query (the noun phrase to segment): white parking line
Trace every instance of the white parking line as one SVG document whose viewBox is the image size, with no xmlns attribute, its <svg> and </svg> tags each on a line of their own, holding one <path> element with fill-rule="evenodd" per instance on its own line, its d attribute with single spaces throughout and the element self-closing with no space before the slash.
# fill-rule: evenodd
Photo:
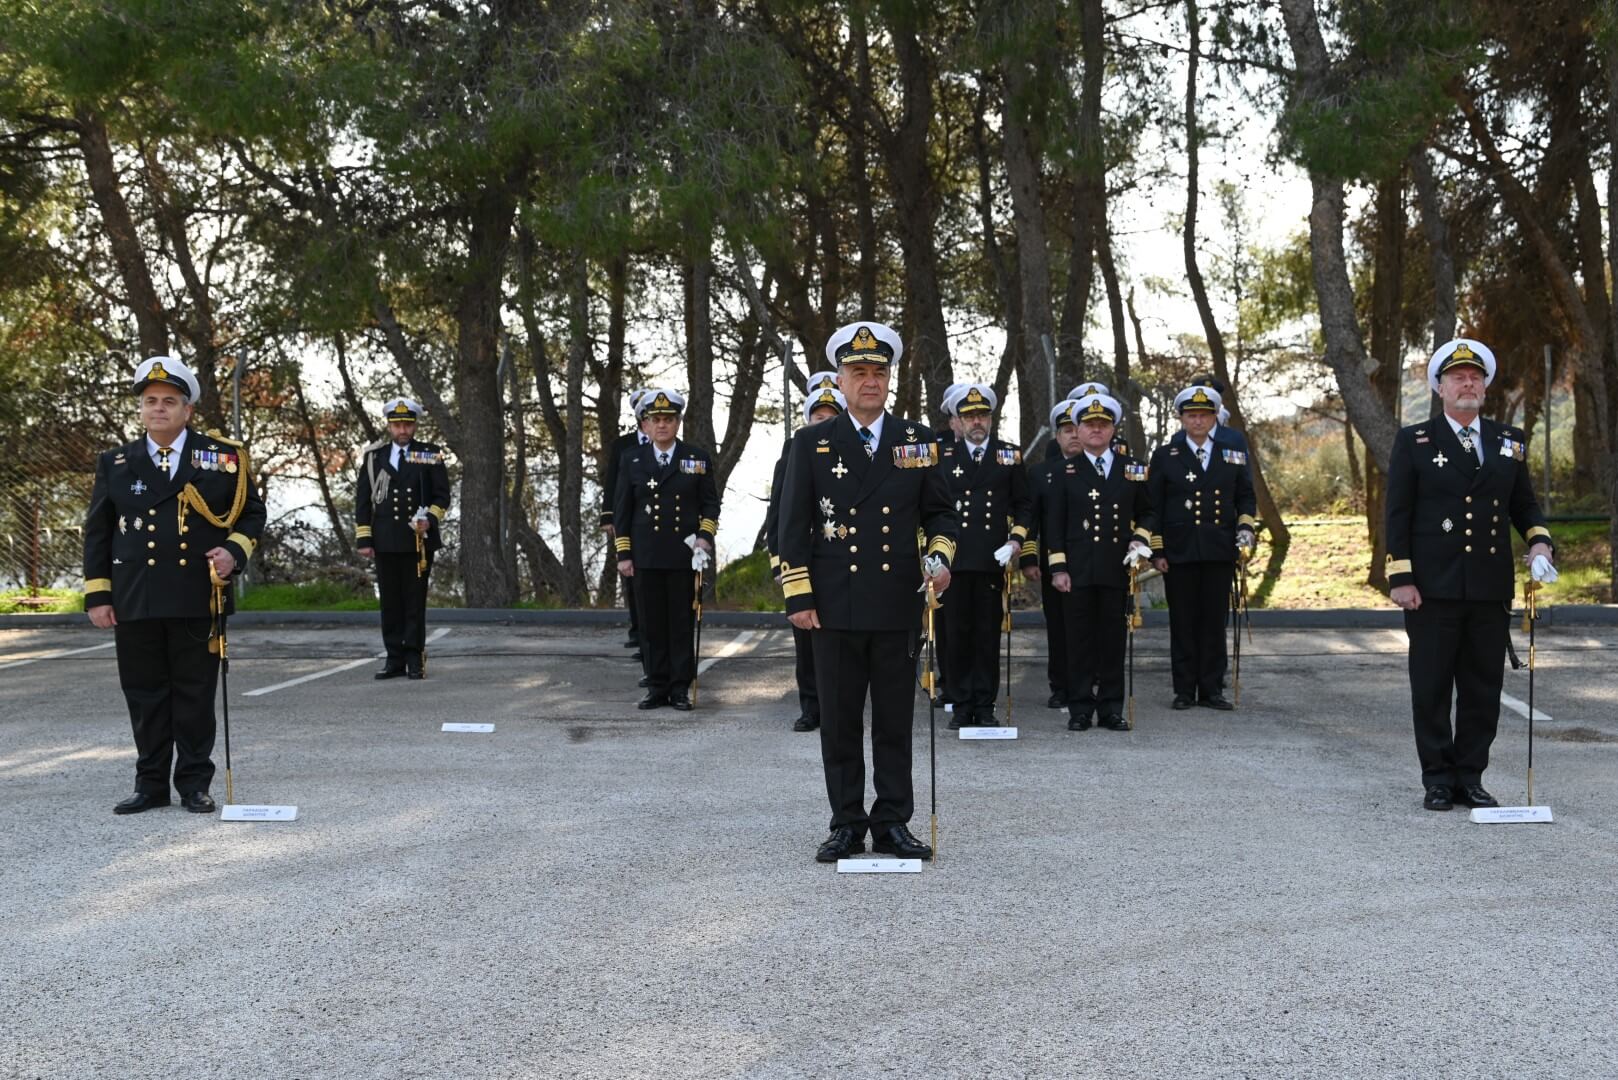
<svg viewBox="0 0 1618 1080">
<path fill-rule="evenodd" d="M 699 675 L 707 671 L 722 659 L 735 655 L 744 649 L 753 641 L 764 636 L 765 631 L 747 630 L 742 632 L 734 639 L 726 644 L 714 655 L 701 661 L 696 671 Z"/>
<path fill-rule="evenodd" d="M 116 643 L 110 641 L 98 645 L 82 648 L 53 650 L 36 656 L 0 664 L 0 670 L 22 666 L 44 660 L 97 651 L 113 647 Z"/>
<path fill-rule="evenodd" d="M 1501 702 L 1526 718 L 1530 716 L 1528 704 L 1508 694 L 1501 692 Z M 1551 721 L 1551 717 L 1536 707 L 1533 711 L 1532 719 L 1537 722 L 1544 721 Z"/>
<path fill-rule="evenodd" d="M 279 683 L 249 691 L 242 696 L 260 696 L 344 672 L 386 657 L 387 653 L 383 652 L 344 663 L 338 666 L 309 674 Z M 451 628 L 442 627 L 433 631 L 426 639 L 426 644 L 431 644 L 449 633 Z"/>
</svg>

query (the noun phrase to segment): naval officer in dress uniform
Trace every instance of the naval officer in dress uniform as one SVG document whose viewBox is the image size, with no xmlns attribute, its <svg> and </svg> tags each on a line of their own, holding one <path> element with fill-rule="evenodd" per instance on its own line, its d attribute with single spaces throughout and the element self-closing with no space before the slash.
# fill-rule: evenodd
<svg viewBox="0 0 1618 1080">
<path fill-rule="evenodd" d="M 1057 403 L 1049 413 L 1049 425 L 1053 433 L 1051 445 L 1056 448 L 1056 454 L 1029 466 L 1031 505 L 1029 533 L 1022 546 L 1020 565 L 1026 579 L 1039 585 L 1047 640 L 1047 680 L 1051 692 L 1046 705 L 1050 708 L 1068 708 L 1068 667 L 1066 627 L 1062 595 L 1053 588 L 1048 560 L 1050 537 L 1043 530 L 1053 486 L 1062 474 L 1064 464 L 1080 453 L 1079 430 L 1073 419 L 1074 400 L 1068 399 Z M 1057 536 L 1056 544 L 1059 548 L 1064 540 Z"/>
<path fill-rule="evenodd" d="M 614 494 L 623 456 L 646 442 L 648 438 L 638 420 L 635 429 L 618 435 L 605 450 L 606 464 L 602 484 L 602 496 L 599 527 L 608 541 L 609 558 L 616 559 L 612 546 L 615 535 L 612 518 Z M 636 659 L 644 660 L 640 646 L 638 616 L 634 596 L 633 578 L 621 578 L 629 621 L 629 631 L 624 646 L 637 649 Z M 637 407 L 646 390 L 637 388 L 628 396 L 630 416 L 635 416 Z M 643 677 L 642 686 L 647 685 Z"/>
<path fill-rule="evenodd" d="M 1146 464 L 1111 449 L 1116 427 L 1123 415 L 1122 405 L 1111 396 L 1095 394 L 1071 403 L 1072 417 L 1078 424 L 1081 452 L 1061 465 L 1048 499 L 1044 534 L 1051 549 L 1048 556 L 1053 588 L 1064 597 L 1069 730 L 1087 731 L 1094 717 L 1101 727 L 1119 731 L 1129 728 L 1124 714 L 1126 621 L 1128 617 L 1128 557 L 1150 558 L 1151 520 Z"/>
<path fill-rule="evenodd" d="M 1435 351 L 1428 365 L 1429 386 L 1442 400 L 1441 417 L 1401 429 L 1392 450 L 1386 490 L 1387 573 L 1393 601 L 1405 610 L 1414 729 L 1427 810 L 1449 810 L 1456 802 L 1490 808 L 1498 803 L 1481 785 L 1498 722 L 1511 605 L 1515 591 L 1510 531 L 1514 526 L 1529 546 L 1526 558 L 1535 581 L 1555 581 L 1553 540 L 1532 487 L 1524 432 L 1478 415 L 1497 366 L 1492 350 L 1474 339 L 1454 339 Z"/>
<path fill-rule="evenodd" d="M 215 433 L 201 434 L 188 427 L 200 389 L 194 374 L 175 357 L 152 357 L 137 367 L 133 381 L 144 436 L 100 455 L 84 531 L 85 610 L 95 627 L 114 630 L 119 681 L 128 707 L 138 756 L 134 795 L 113 807 L 119 815 L 170 805 L 170 780 L 185 810 L 210 813 L 216 808 L 209 794 L 216 723 L 214 701 L 220 663 L 212 640 L 216 594 L 210 572 L 227 581 L 245 567 L 262 534 L 267 511 L 251 478 L 247 447 Z M 233 609 L 232 590 L 222 590 L 227 615 Z"/>
<path fill-rule="evenodd" d="M 817 730 L 820 725 L 820 706 L 814 671 L 813 652 L 810 632 L 792 626 L 795 658 L 795 679 L 798 691 L 800 712 L 792 727 L 796 733 Z M 836 388 L 836 372 L 818 374 L 810 380 L 807 400 L 804 404 L 805 426 L 833 418 L 845 410 L 847 402 Z M 775 582 L 780 583 L 779 509 L 791 444 L 788 440 L 775 467 L 765 523 L 766 545 Z"/>
<path fill-rule="evenodd" d="M 1149 466 L 1150 544 L 1156 555 L 1152 564 L 1163 574 L 1170 619 L 1173 708 L 1178 710 L 1200 705 L 1224 711 L 1234 708 L 1221 692 L 1226 663 L 1225 629 L 1239 548 L 1251 550 L 1255 543 L 1256 499 L 1245 452 L 1215 443 L 1210 434 L 1221 402 L 1215 389 L 1191 385 L 1178 393 L 1174 401 L 1183 429 L 1153 453 Z"/>
<path fill-rule="evenodd" d="M 390 434 L 364 448 L 358 470 L 355 501 L 357 551 L 376 565 L 382 634 L 386 652 L 385 664 L 374 678 L 391 679 L 404 675 L 415 681 L 425 677 L 426 606 L 432 562 L 442 544 L 440 528 L 450 503 L 451 491 L 444 454 L 440 446 L 414 438 L 423 409 L 412 399 L 401 397 L 384 403 L 382 415 Z"/>
<path fill-rule="evenodd" d="M 959 528 L 956 552 L 951 562 L 952 590 L 940 613 L 947 627 L 946 697 L 954 706 L 949 728 L 997 725 L 995 709 L 999 686 L 999 651 L 1007 584 L 1006 565 L 1019 554 L 1028 530 L 1031 502 L 1021 451 L 1013 444 L 991 437 L 997 398 L 991 386 L 970 383 L 952 398 L 951 412 L 961 423 L 961 438 L 941 446 L 939 462 L 957 512 Z"/>
<path fill-rule="evenodd" d="M 615 547 L 620 575 L 635 579 L 648 682 L 647 693 L 637 707 L 646 710 L 669 706 L 684 712 L 693 708 L 688 691 L 697 674 L 693 637 L 695 622 L 696 574 L 711 566 L 720 505 L 714 467 L 709 451 L 677 439 L 686 398 L 671 389 L 649 389 L 637 407 L 651 440 L 622 459 L 614 503 Z"/>
<path fill-rule="evenodd" d="M 927 426 L 886 412 L 891 373 L 904 352 L 899 336 L 881 323 L 859 322 L 840 328 L 826 344 L 827 359 L 837 366 L 848 413 L 802 429 L 793 438 L 783 493 L 780 530 L 782 583 L 789 620 L 796 628 L 811 631 L 821 708 L 821 743 L 832 830 L 817 852 L 817 861 L 832 862 L 864 851 L 867 831 L 873 835 L 873 851 L 929 860 L 933 852 L 906 828 L 914 810 L 911 758 L 917 651 L 924 599 L 923 574 L 929 575 L 938 593 L 948 588 L 957 527 L 956 515 L 940 468 L 938 443 Z M 870 697 L 875 802 L 866 810 L 863 714 Z M 918 552 L 918 533 L 926 542 Z"/>
</svg>

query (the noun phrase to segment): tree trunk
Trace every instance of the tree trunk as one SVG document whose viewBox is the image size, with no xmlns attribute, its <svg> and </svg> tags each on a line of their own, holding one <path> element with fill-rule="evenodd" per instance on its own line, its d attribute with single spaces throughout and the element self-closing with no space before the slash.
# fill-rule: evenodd
<svg viewBox="0 0 1618 1080">
<path fill-rule="evenodd" d="M 1104 220 L 1104 210 L 1098 219 L 1096 205 L 1104 203 L 1106 161 L 1101 115 L 1105 68 L 1105 16 L 1101 0 L 1080 0 L 1081 67 L 1079 100 L 1075 134 L 1077 154 L 1072 167 L 1068 273 L 1062 308 L 1060 346 L 1058 354 L 1058 389 L 1060 393 L 1089 375 L 1082 345 L 1093 286 L 1097 220 Z M 1128 395 L 1125 387 L 1114 387 L 1119 393 Z M 1132 416 L 1137 403 L 1130 400 Z"/>
<path fill-rule="evenodd" d="M 1128 436 L 1132 446 L 1143 447 L 1144 430 L 1140 423 L 1139 396 L 1131 386 L 1129 351 L 1121 289 L 1113 258 L 1109 226 L 1106 220 L 1106 206 L 1102 203 L 1095 207 L 1098 219 L 1093 224 L 1093 233 L 1096 243 L 1096 257 L 1105 287 L 1109 310 L 1114 356 L 1113 370 L 1107 382 L 1127 407 L 1129 418 Z"/>
<path fill-rule="evenodd" d="M 1421 211 L 1422 224 L 1429 246 L 1430 272 L 1434 285 L 1434 296 L 1431 339 L 1432 351 L 1455 337 L 1457 314 L 1455 261 L 1451 250 L 1449 228 L 1444 216 L 1437 183 L 1425 147 L 1418 147 L 1411 155 L 1409 161 Z M 1441 401 L 1437 394 L 1429 394 L 1428 419 L 1437 420 L 1442 410 Z"/>
<path fill-rule="evenodd" d="M 1402 370 L 1402 332 L 1403 250 L 1406 228 L 1402 174 L 1380 180 L 1376 197 L 1376 236 L 1374 249 L 1371 326 L 1371 354 L 1376 366 L 1369 377 L 1380 401 L 1397 417 Z M 1371 557 L 1367 583 L 1386 593 L 1388 586 L 1384 563 L 1387 551 L 1385 524 L 1385 472 L 1374 464 L 1367 467 L 1365 476 L 1366 510 Z"/>
<path fill-rule="evenodd" d="M 503 277 L 516 200 L 502 187 L 483 191 L 472 204 L 464 274 L 454 312 L 457 328 L 456 392 L 461 439 L 456 451 L 461 460 L 460 557 L 465 602 L 470 608 L 507 607 L 515 600 L 515 583 L 509 579 L 499 528 L 499 512 L 505 473 L 503 410 L 498 375 L 498 337 Z"/>
<path fill-rule="evenodd" d="M 684 268 L 684 316 L 686 345 L 687 399 L 682 422 L 682 438 L 713 453 L 717 451 L 715 430 L 713 425 L 714 397 L 711 285 L 713 266 L 706 247 L 699 256 L 687 262 Z"/>
<path fill-rule="evenodd" d="M 1368 360 L 1358 320 L 1343 242 L 1345 201 L 1343 181 L 1310 169 L 1312 200 L 1310 215 L 1311 264 L 1325 345 L 1325 360 L 1333 372 L 1349 418 L 1365 444 L 1369 460 L 1386 470 L 1398 425 L 1391 411 L 1380 402 L 1367 377 Z M 1298 96 L 1311 103 L 1328 101 L 1333 91 L 1333 75 L 1313 0 L 1281 0 L 1282 12 L 1295 63 Z"/>
<path fill-rule="evenodd" d="M 174 317 L 175 326 L 191 346 L 192 354 L 188 362 L 199 382 L 200 395 L 196 406 L 206 420 L 219 427 L 225 426 L 219 398 L 217 371 L 218 350 L 211 298 L 207 284 L 197 270 L 186 228 L 188 212 L 175 203 L 173 183 L 158 156 L 155 143 L 147 143 L 142 152 L 155 223 L 168 243 L 175 267 L 179 270 L 192 309 L 189 318 Z"/>
<path fill-rule="evenodd" d="M 1045 361 L 1044 342 L 1053 335 L 1055 328 L 1051 307 L 1048 239 L 1041 195 L 1041 153 L 1039 135 L 1027 124 L 1027 112 L 1031 105 L 1028 72 L 1022 57 L 1012 54 L 1002 65 L 1004 88 L 1001 123 L 1004 157 L 1011 195 L 1013 227 L 1015 232 L 1022 320 L 1019 326 L 1007 326 L 1007 332 L 1021 334 L 1023 404 L 1019 444 L 1030 444 L 1042 423 L 1044 410 L 1026 407 L 1031 402 L 1055 402 L 1049 366 Z"/>
<path fill-rule="evenodd" d="M 589 269 L 584 254 L 575 253 L 567 274 L 568 288 L 568 315 L 570 341 L 567 354 L 564 391 L 565 441 L 558 447 L 559 511 L 564 579 L 562 597 L 568 606 L 582 606 L 586 599 L 582 541 L 583 515 L 584 410 L 583 393 L 584 373 L 591 350 L 591 331 Z"/>
<path fill-rule="evenodd" d="M 878 239 L 873 202 L 875 186 L 864 182 L 869 170 L 866 133 L 870 131 L 868 115 L 873 89 L 865 4 L 856 3 L 849 6 L 849 32 L 855 53 L 856 75 L 856 92 L 852 105 L 858 135 L 850 140 L 851 174 L 856 180 L 852 187 L 855 200 L 856 234 L 859 253 L 859 271 L 860 319 L 876 320 L 879 261 Z"/>
<path fill-rule="evenodd" d="M 1199 203 L 1199 164 L 1200 132 L 1197 116 L 1197 80 L 1200 46 L 1200 23 L 1196 0 L 1187 0 L 1186 11 L 1189 40 L 1185 110 L 1187 173 L 1187 203 L 1182 234 L 1183 255 L 1188 280 L 1210 352 L 1215 373 L 1227 389 L 1224 400 L 1233 424 L 1244 432 L 1248 425 L 1235 382 L 1230 373 L 1224 337 L 1212 310 L 1197 254 L 1197 219 Z M 1269 489 L 1256 439 L 1249 439 L 1249 459 L 1257 506 L 1275 553 L 1265 577 L 1277 577 L 1290 542 L 1290 532 Z"/>
<path fill-rule="evenodd" d="M 1618 33 L 1608 33 L 1604 57 L 1608 82 L 1608 96 L 1606 114 L 1609 144 L 1608 191 L 1608 262 L 1610 279 L 1618 286 L 1618 169 L 1611 164 L 1618 161 Z M 1618 602 L 1618 445 L 1608 457 L 1609 495 L 1609 602 Z M 1618 342 L 1618 302 L 1609 305 L 1610 316 L 1609 335 L 1614 342 Z M 1614 427 L 1618 427 L 1618 379 L 1614 379 L 1610 403 Z"/>
<path fill-rule="evenodd" d="M 320 434 L 316 429 L 311 411 L 307 401 L 300 366 L 292 365 L 293 385 L 300 419 L 314 466 L 314 474 L 333 532 L 337 539 L 345 559 L 351 561 L 355 555 L 350 538 L 352 530 L 338 509 L 331 491 L 326 461 L 322 452 Z"/>
<path fill-rule="evenodd" d="M 169 340 L 166 314 L 155 288 L 142 244 L 128 204 L 119 185 L 117 170 L 104 122 L 99 114 L 82 107 L 75 111 L 80 143 L 92 196 L 99 210 L 112 254 L 126 292 L 128 305 L 136 320 L 140 348 L 145 357 L 169 354 Z"/>
<path fill-rule="evenodd" d="M 928 135 L 934 112 L 931 61 L 912 24 L 921 9 L 890 2 L 888 23 L 899 70 L 902 115 L 891 139 L 885 141 L 904 269 L 905 303 L 909 332 L 905 334 L 905 359 L 911 363 L 908 372 L 924 391 L 934 422 L 942 418 L 938 405 L 953 376 L 942 299 L 935 234 L 938 196 L 929 158 Z"/>
<path fill-rule="evenodd" d="M 605 362 L 598 376 L 598 427 L 602 449 L 598 457 L 598 485 L 604 484 L 608 463 L 606 458 L 623 423 L 620 406 L 625 397 L 624 374 L 629 263 L 627 255 L 619 254 L 607 262 L 608 306 L 608 332 Z M 620 579 L 616 567 L 616 557 L 611 544 L 606 543 L 601 573 L 596 584 L 596 602 L 603 605 L 615 602 Z M 613 492 L 604 492 L 605 502 L 610 502 Z"/>
<path fill-rule="evenodd" d="M 336 364 L 341 380 L 344 398 L 355 421 L 363 432 L 367 444 L 377 441 L 379 432 L 371 413 L 360 400 L 349 369 L 344 335 L 339 331 L 334 336 L 334 345 Z"/>
</svg>

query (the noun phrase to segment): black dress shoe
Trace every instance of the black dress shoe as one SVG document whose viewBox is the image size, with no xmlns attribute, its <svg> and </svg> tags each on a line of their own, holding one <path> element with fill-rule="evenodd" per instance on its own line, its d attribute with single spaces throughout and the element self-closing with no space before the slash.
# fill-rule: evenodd
<svg viewBox="0 0 1618 1080">
<path fill-rule="evenodd" d="M 1101 718 L 1099 722 L 1099 726 L 1114 731 L 1126 731 L 1129 729 L 1127 720 L 1124 716 L 1117 714 L 1110 714 Z"/>
<path fill-rule="evenodd" d="M 949 730 L 957 730 L 964 726 L 971 726 L 971 721 L 970 714 L 957 709 L 950 712 L 950 719 L 947 726 Z"/>
<path fill-rule="evenodd" d="M 1457 786 L 1452 797 L 1454 802 L 1475 807 L 1498 807 L 1499 803 L 1493 796 L 1478 784 L 1463 784 Z"/>
<path fill-rule="evenodd" d="M 1221 695 L 1215 694 L 1197 701 L 1199 705 L 1221 711 L 1232 711 L 1235 706 Z"/>
<path fill-rule="evenodd" d="M 378 680 L 384 680 L 406 676 L 406 669 L 402 662 L 396 664 L 391 662 L 381 670 L 375 673 L 374 678 Z"/>
<path fill-rule="evenodd" d="M 641 710 L 649 710 L 659 708 L 670 704 L 670 698 L 666 693 L 653 691 L 648 693 L 638 704 L 637 708 Z"/>
<path fill-rule="evenodd" d="M 639 648 L 639 639 L 632 635 L 623 642 L 623 647 L 628 648 Z"/>
<path fill-rule="evenodd" d="M 931 848 L 914 837 L 903 824 L 893 826 L 874 835 L 872 849 L 876 853 L 890 854 L 903 858 L 930 860 L 933 853 Z"/>
<path fill-rule="evenodd" d="M 1089 730 L 1092 726 L 1092 721 L 1090 713 L 1077 716 L 1070 716 L 1067 726 L 1068 730 L 1073 731 L 1084 731 Z"/>
<path fill-rule="evenodd" d="M 649 688 L 651 684 L 650 676 L 642 676 L 637 682 L 637 686 L 642 689 Z"/>
<path fill-rule="evenodd" d="M 668 703 L 675 709 L 679 711 L 691 711 L 693 706 L 687 691 L 672 691 L 668 696 Z"/>
<path fill-rule="evenodd" d="M 1064 694 L 1053 692 L 1047 700 L 1047 708 L 1056 709 L 1063 709 L 1067 707 L 1067 700 Z"/>
<path fill-rule="evenodd" d="M 198 791 L 181 795 L 181 804 L 185 810 L 194 813 L 213 813 L 217 808 L 216 803 L 206 791 Z"/>
<path fill-rule="evenodd" d="M 1427 788 L 1423 804 L 1425 809 L 1436 811 L 1447 811 L 1453 808 L 1452 789 L 1447 785 L 1434 785 Z"/>
<path fill-rule="evenodd" d="M 407 668 L 407 677 L 411 680 L 422 680 L 425 678 L 424 671 L 419 667 Z"/>
<path fill-rule="evenodd" d="M 1189 695 L 1181 694 L 1176 694 L 1170 707 L 1175 710 L 1186 710 L 1192 708 L 1195 703 L 1194 699 Z"/>
<path fill-rule="evenodd" d="M 993 707 L 983 710 L 975 710 L 969 726 L 980 727 L 998 727 L 999 723 Z"/>
<path fill-rule="evenodd" d="M 819 718 L 812 718 L 806 715 L 802 715 L 793 723 L 792 730 L 795 732 L 807 732 L 817 730 L 820 726 L 820 722 Z"/>
<path fill-rule="evenodd" d="M 115 805 L 114 813 L 120 815 L 133 814 L 160 807 L 166 807 L 170 805 L 170 799 L 167 793 L 159 794 L 136 791 L 132 796 Z"/>
<path fill-rule="evenodd" d="M 818 848 L 815 858 L 817 862 L 830 863 L 846 858 L 865 853 L 864 831 L 851 826 L 841 826 L 833 829 L 827 838 Z"/>
</svg>

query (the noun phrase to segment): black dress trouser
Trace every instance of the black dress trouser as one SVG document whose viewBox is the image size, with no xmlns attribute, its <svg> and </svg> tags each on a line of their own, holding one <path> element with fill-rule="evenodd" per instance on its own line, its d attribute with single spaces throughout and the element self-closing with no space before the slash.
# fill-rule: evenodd
<svg viewBox="0 0 1618 1080">
<path fill-rule="evenodd" d="M 1488 764 L 1490 749 L 1497 731 L 1510 617 L 1500 602 L 1424 599 L 1418 610 L 1405 611 L 1414 729 L 1424 786 L 1478 784 Z M 1454 701 L 1453 733 L 1450 725 L 1452 692 Z"/>
<path fill-rule="evenodd" d="M 1063 613 L 1066 631 L 1066 691 L 1070 717 L 1074 719 L 1122 715 L 1125 695 L 1124 661 L 1127 630 L 1125 622 L 1128 594 L 1126 589 L 1101 586 L 1074 586 L 1064 599 Z"/>
<path fill-rule="evenodd" d="M 207 649 L 213 619 L 204 617 L 120 621 L 114 629 L 119 677 L 129 711 L 137 752 L 136 789 L 143 793 L 168 796 L 172 765 L 174 788 L 182 795 L 208 791 L 215 770 L 211 758 L 216 730 L 214 700 L 219 668 L 218 658 Z"/>
<path fill-rule="evenodd" d="M 1170 618 L 1171 668 L 1174 694 L 1205 700 L 1219 695 L 1222 688 L 1227 658 L 1225 634 L 1235 570 L 1233 561 L 1172 562 L 1164 580 Z"/>
<path fill-rule="evenodd" d="M 389 666 L 419 660 L 424 649 L 426 633 L 426 606 L 433 553 L 427 553 L 427 570 L 417 575 L 418 555 L 413 551 L 403 553 L 378 551 L 375 555 L 381 613 L 382 634 Z"/>
<path fill-rule="evenodd" d="M 946 696 L 958 713 L 986 712 L 994 707 L 999 689 L 999 641 L 1003 617 L 1004 574 L 1000 572 L 959 571 L 952 574 L 950 587 L 942 602 L 941 612 L 947 625 L 945 678 Z"/>
<path fill-rule="evenodd" d="M 1050 583 L 1051 573 L 1046 569 L 1042 569 L 1040 584 L 1041 604 L 1045 622 L 1047 645 L 1047 675 L 1051 692 L 1066 700 L 1068 695 L 1068 637 L 1063 594 L 1054 589 Z"/>
<path fill-rule="evenodd" d="M 640 607 L 640 635 L 649 690 L 653 693 L 684 693 L 696 676 L 693 638 L 695 576 L 692 570 L 637 569 L 635 595 Z"/>
<path fill-rule="evenodd" d="M 819 697 L 816 681 L 812 636 L 814 632 L 792 627 L 795 656 L 795 676 L 800 704 L 800 715 L 817 722 L 821 715 Z"/>
<path fill-rule="evenodd" d="M 878 832 L 909 821 L 914 811 L 912 776 L 912 728 L 916 688 L 915 633 L 906 631 L 854 631 L 819 629 L 810 632 L 821 707 L 820 739 L 827 791 L 832 811 L 831 828 L 845 826 Z M 864 709 L 868 693 L 871 707 L 871 743 L 876 797 L 867 815 L 865 805 Z"/>
</svg>

